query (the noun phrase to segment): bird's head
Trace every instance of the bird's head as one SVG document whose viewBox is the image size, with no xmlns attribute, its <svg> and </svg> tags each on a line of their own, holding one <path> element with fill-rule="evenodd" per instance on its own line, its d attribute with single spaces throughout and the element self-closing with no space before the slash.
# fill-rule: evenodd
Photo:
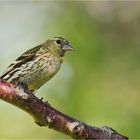
<svg viewBox="0 0 140 140">
<path fill-rule="evenodd" d="M 70 51 L 73 50 L 73 49 L 67 40 L 61 37 L 56 37 L 49 39 L 43 44 L 48 47 L 46 48 L 52 53 L 56 53 L 62 57 L 63 57 L 66 51 Z"/>
</svg>

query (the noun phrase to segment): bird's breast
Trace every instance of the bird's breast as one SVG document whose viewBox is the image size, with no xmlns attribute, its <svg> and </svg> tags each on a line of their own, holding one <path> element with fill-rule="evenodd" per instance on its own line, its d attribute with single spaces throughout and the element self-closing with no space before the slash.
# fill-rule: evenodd
<svg viewBox="0 0 140 140">
<path fill-rule="evenodd" d="M 38 89 L 40 87 L 49 80 L 57 73 L 59 69 L 61 64 L 61 60 L 57 58 L 53 57 L 50 56 L 49 58 L 47 57 L 40 58 L 42 59 L 35 62 L 35 63 L 38 68 L 37 67 L 38 72 L 37 70 L 35 75 L 34 73 L 34 78 L 33 76 L 31 81 L 31 78 L 28 82 L 28 86 L 30 90 L 31 88 L 31 90 L 36 88 Z M 34 66 L 35 68 L 35 65 Z"/>
<path fill-rule="evenodd" d="M 50 57 L 43 59 L 40 64 L 42 66 L 40 67 L 43 73 L 46 73 L 50 75 L 54 74 L 59 70 L 61 63 L 60 59 L 56 57 L 56 58 L 51 56 Z"/>
</svg>

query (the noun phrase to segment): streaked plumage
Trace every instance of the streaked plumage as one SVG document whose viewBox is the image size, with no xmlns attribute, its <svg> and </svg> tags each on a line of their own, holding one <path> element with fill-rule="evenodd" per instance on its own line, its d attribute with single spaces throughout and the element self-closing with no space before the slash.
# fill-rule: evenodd
<svg viewBox="0 0 140 140">
<path fill-rule="evenodd" d="M 39 88 L 50 79 L 57 73 L 60 67 L 63 60 L 63 57 L 65 53 L 65 51 L 72 50 L 71 46 L 70 46 L 68 41 L 63 38 L 59 37 L 55 37 L 55 38 L 50 39 L 43 43 L 31 49 L 24 53 L 19 57 L 15 60 L 15 62 L 11 64 L 1 76 L 2 79 L 12 83 L 16 85 L 24 85 L 29 91 L 33 92 Z"/>
</svg>

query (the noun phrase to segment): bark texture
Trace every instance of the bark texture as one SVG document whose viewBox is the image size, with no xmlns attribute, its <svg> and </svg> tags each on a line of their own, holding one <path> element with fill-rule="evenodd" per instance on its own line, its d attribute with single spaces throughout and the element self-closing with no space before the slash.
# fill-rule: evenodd
<svg viewBox="0 0 140 140">
<path fill-rule="evenodd" d="M 127 140 L 128 138 L 116 132 L 116 131 L 109 127 L 105 126 L 100 128 L 93 126 L 91 126 L 83 122 L 77 120 L 67 115 L 66 115 L 52 107 L 48 102 L 44 102 L 40 99 L 38 99 L 35 95 L 25 92 L 23 88 L 15 88 L 13 85 L 2 80 L 0 80 L 0 99 L 1 99 L 18 107 L 25 111 L 32 116 L 37 124 L 41 126 L 47 126 L 50 128 L 68 135 L 75 139 L 113 139 L 117 140 L 120 139 Z"/>
</svg>

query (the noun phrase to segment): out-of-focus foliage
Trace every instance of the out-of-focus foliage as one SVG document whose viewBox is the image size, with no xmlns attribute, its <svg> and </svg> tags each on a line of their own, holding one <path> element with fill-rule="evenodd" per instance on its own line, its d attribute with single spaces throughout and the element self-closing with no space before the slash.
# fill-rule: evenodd
<svg viewBox="0 0 140 140">
<path fill-rule="evenodd" d="M 0 61 L 1 71 L 24 51 L 40 43 L 50 37 L 55 36 L 61 36 L 67 38 L 73 46 L 75 50 L 66 54 L 64 63 L 56 76 L 39 90 L 37 96 L 44 97 L 44 100 L 48 100 L 51 104 L 60 110 L 78 119 L 86 122 L 92 125 L 98 126 L 107 125 L 113 128 L 119 132 L 131 138 L 140 138 L 139 129 L 140 131 L 140 112 L 139 108 L 140 104 L 140 41 L 140 2 L 110 2 L 99 2 L 95 1 L 87 2 L 47 2 L 41 1 L 43 2 L 0 2 L 0 39 L 1 43 L 0 48 Z M 5 139 L 9 138 L 28 139 L 33 139 L 68 138 L 68 137 L 47 128 L 37 126 L 29 115 L 17 108 L 2 101 L 0 103 L 0 131 L 0 138 Z"/>
</svg>

